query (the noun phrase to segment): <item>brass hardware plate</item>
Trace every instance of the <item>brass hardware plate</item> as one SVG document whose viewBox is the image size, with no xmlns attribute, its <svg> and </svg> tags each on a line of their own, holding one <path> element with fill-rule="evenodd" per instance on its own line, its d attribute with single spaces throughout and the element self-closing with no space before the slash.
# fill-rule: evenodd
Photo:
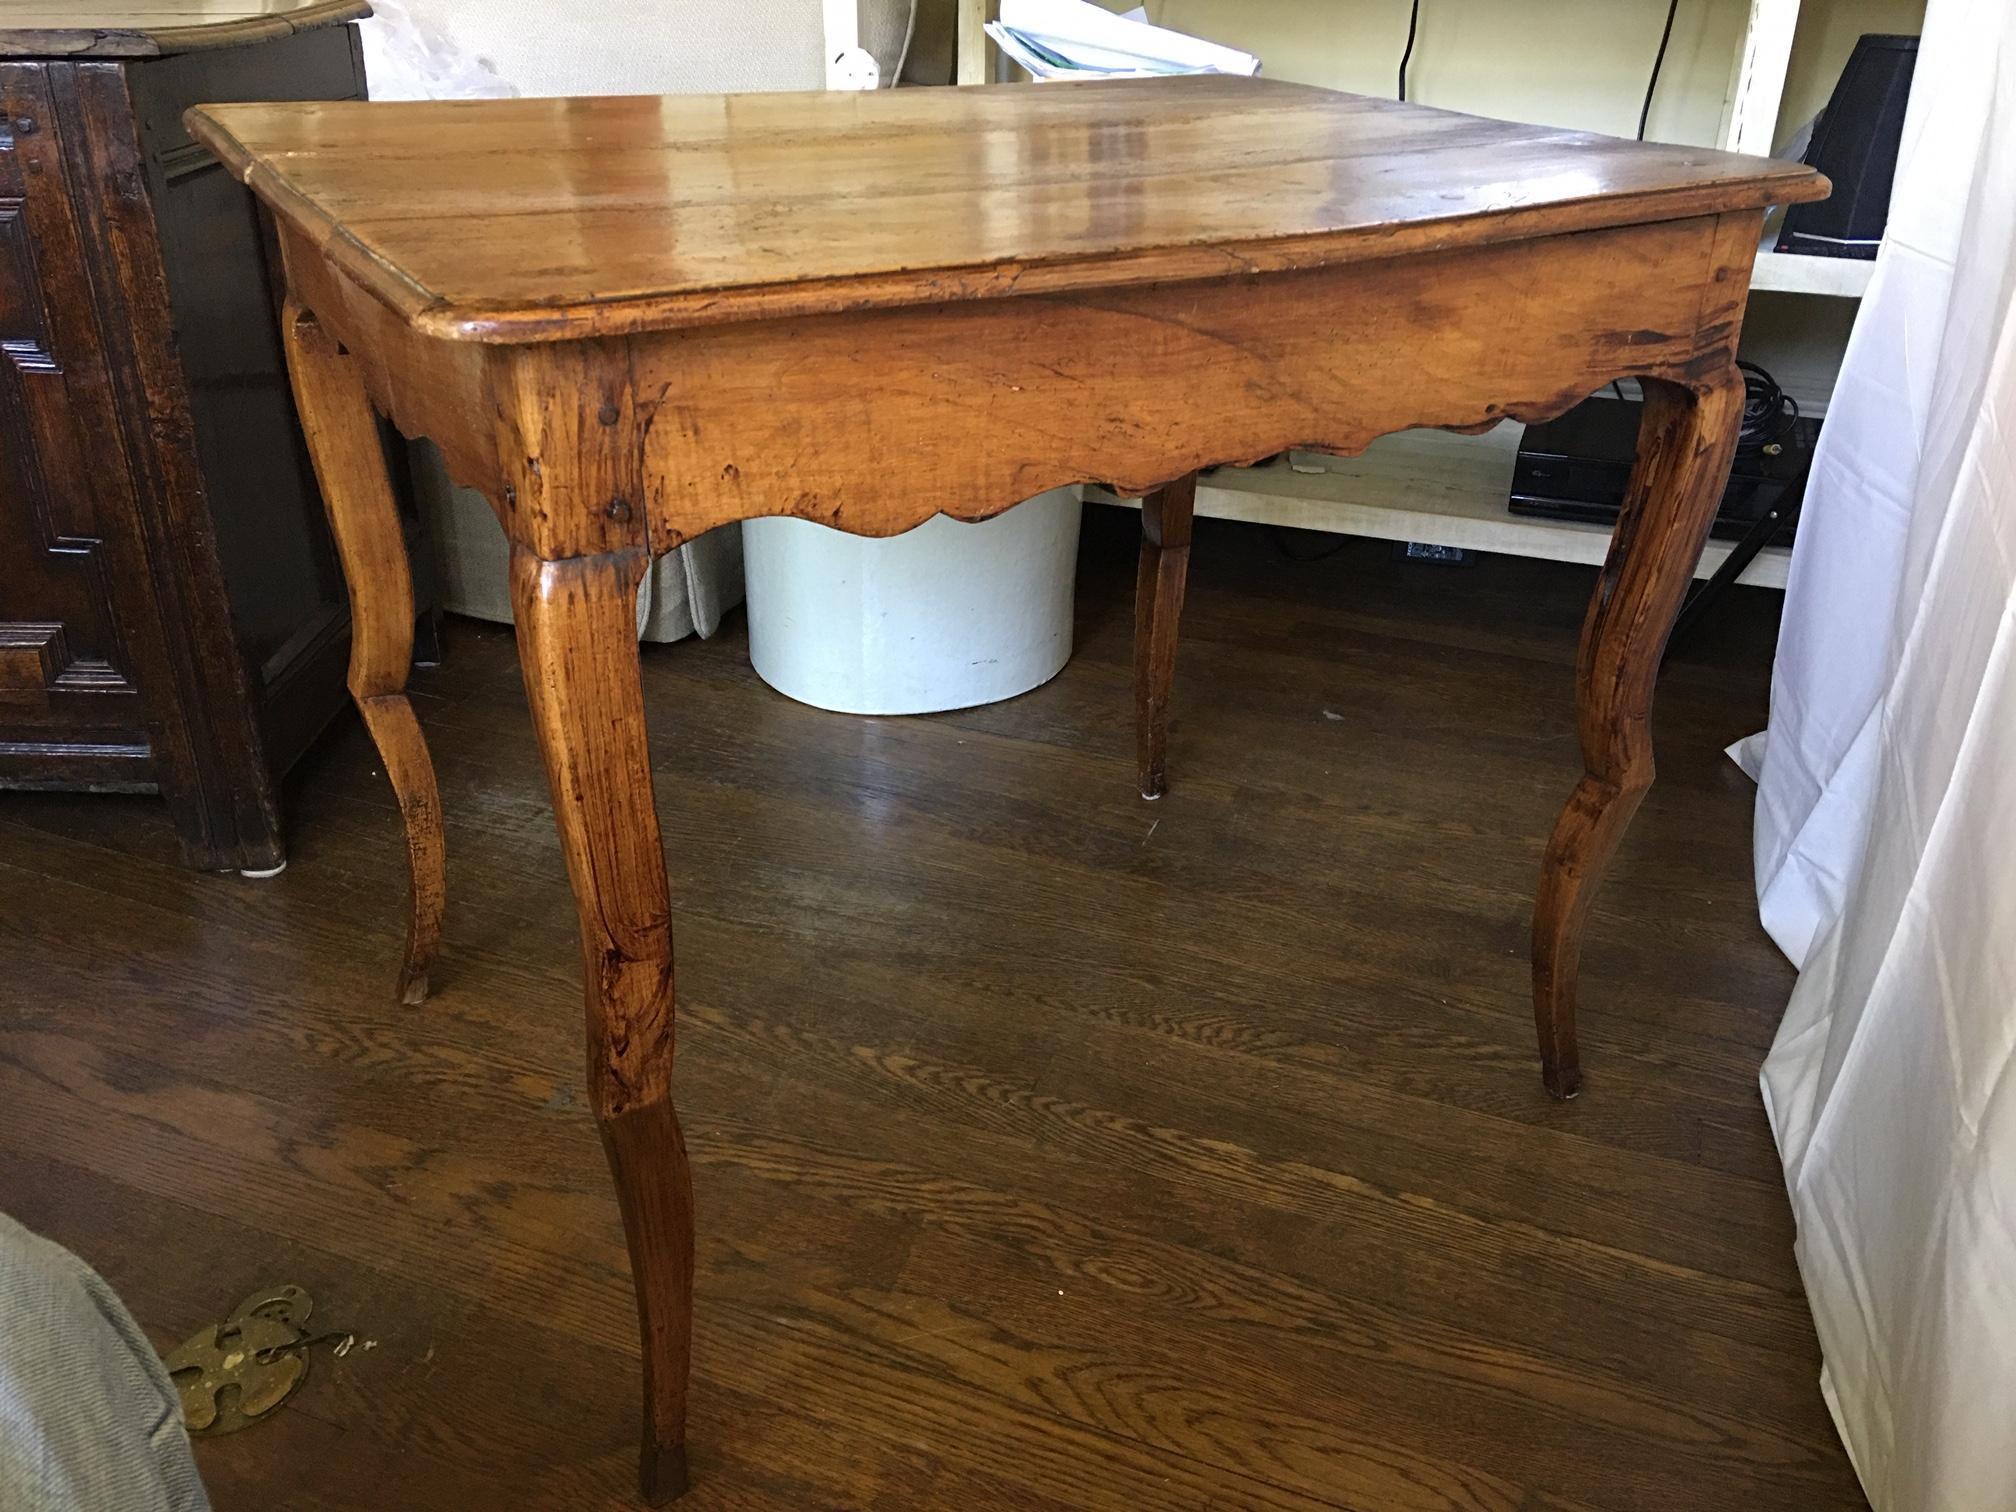
<svg viewBox="0 0 2016 1512">
<path fill-rule="evenodd" d="M 349 1341 L 347 1333 L 309 1337 L 305 1325 L 314 1305 L 309 1295 L 296 1285 L 265 1288 L 247 1297 L 224 1323 L 208 1326 L 167 1355 L 165 1364 L 176 1387 L 189 1433 L 200 1438 L 234 1432 L 263 1419 L 290 1397 L 305 1380 L 309 1369 L 308 1345 L 331 1340 Z"/>
</svg>

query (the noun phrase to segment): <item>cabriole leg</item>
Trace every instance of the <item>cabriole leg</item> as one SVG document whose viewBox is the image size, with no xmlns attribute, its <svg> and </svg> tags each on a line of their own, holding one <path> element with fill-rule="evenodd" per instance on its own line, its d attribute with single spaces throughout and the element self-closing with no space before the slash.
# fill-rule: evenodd
<svg viewBox="0 0 2016 1512">
<path fill-rule="evenodd" d="M 397 988 L 401 1001 L 418 1004 L 428 993 L 428 972 L 438 950 L 445 904 L 445 848 L 437 784 L 426 742 L 405 691 L 411 665 L 414 616 L 411 570 L 376 417 L 354 359 L 299 304 L 290 298 L 284 310 L 283 329 L 295 399 L 348 585 L 352 639 L 348 686 L 380 753 L 399 804 L 408 845 L 411 898 L 407 943 Z"/>
<path fill-rule="evenodd" d="M 668 887 L 649 765 L 635 618 L 636 593 L 649 556 L 640 550 L 546 562 L 519 547 L 512 559 L 513 600 L 522 669 L 579 917 L 586 990 L 588 1092 L 619 1198 L 638 1301 L 644 1370 L 642 1490 L 654 1506 L 679 1495 L 686 1487 L 685 1414 L 690 1355 L 693 1229 L 689 1166 L 673 1102 L 674 991 Z"/>
<path fill-rule="evenodd" d="M 1138 776 L 1143 798 L 1158 799 L 1166 790 L 1167 741 L 1179 624 L 1184 596 L 1192 531 L 1196 477 L 1192 472 L 1143 497 L 1141 509 L 1142 539 L 1137 577 L 1135 656 Z"/>
<path fill-rule="evenodd" d="M 1577 727 L 1585 770 L 1559 818 L 1546 849 L 1533 921 L 1532 962 L 1535 1013 L 1544 1084 L 1556 1099 L 1575 1096 L 1581 1081 L 1575 1026 L 1576 989 L 1584 925 L 1596 887 L 1654 774 L 1649 718 L 1659 662 L 1728 479 L 1743 402 L 1742 378 L 1732 365 L 1697 390 L 1660 380 L 1643 380 L 1645 404 L 1636 462 L 1608 556 L 1584 621 L 1577 662 Z"/>
</svg>

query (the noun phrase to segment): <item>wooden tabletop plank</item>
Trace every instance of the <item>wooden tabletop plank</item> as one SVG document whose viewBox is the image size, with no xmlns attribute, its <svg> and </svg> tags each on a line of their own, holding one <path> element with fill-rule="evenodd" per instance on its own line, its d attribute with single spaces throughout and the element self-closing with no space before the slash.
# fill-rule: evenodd
<svg viewBox="0 0 2016 1512">
<path fill-rule="evenodd" d="M 262 41 L 313 27 L 358 19 L 372 14 L 368 0 L 132 0 L 100 6 L 58 3 L 54 0 L 0 0 L 0 57 L 147 57 Z"/>
<path fill-rule="evenodd" d="M 1275 81 L 1205 76 L 1155 80 L 846 93 L 512 100 L 398 104 L 331 102 L 199 106 L 190 128 L 365 287 L 432 335 L 490 341 L 556 339 L 770 316 L 1277 269 L 1816 199 L 1827 182 L 1802 165 L 1490 120 Z"/>
</svg>

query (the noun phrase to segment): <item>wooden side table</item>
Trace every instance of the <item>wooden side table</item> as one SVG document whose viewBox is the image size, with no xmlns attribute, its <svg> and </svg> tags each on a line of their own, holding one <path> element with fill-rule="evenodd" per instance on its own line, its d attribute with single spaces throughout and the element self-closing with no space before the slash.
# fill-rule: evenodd
<svg viewBox="0 0 2016 1512">
<path fill-rule="evenodd" d="M 1577 705 L 1585 770 L 1548 844 L 1534 923 L 1535 1006 L 1547 1089 L 1567 1097 L 1580 1082 L 1572 1014 L 1579 944 L 1593 886 L 1653 773 L 1647 721 L 1657 660 L 1726 478 L 1743 398 L 1733 359 L 1763 208 L 1823 195 L 1825 180 L 1796 165 L 1521 126 L 1258 80 L 1192 79 L 872 94 L 204 108 L 190 121 L 277 213 L 290 293 L 285 326 L 295 385 L 343 554 L 358 633 L 350 677 L 407 816 L 416 902 L 400 991 L 417 1002 L 439 937 L 442 882 L 438 802 L 425 746 L 404 693 L 411 593 L 373 415 L 439 442 L 454 476 L 491 498 L 509 535 L 521 661 L 581 923 L 592 1103 L 618 1190 L 640 1304 L 645 1379 L 644 1490 L 655 1501 L 682 1490 L 692 1262 L 691 1180 L 672 1098 L 674 1027 L 670 906 L 647 748 L 631 601 L 653 556 L 708 529 L 762 514 L 791 514 L 869 536 L 904 531 L 941 505 L 976 520 L 1050 487 L 1097 478 L 1146 495 L 1140 622 L 1142 783 L 1158 787 L 1195 468 L 1299 446 L 1348 453 L 1395 429 L 1544 419 L 1624 375 L 1648 392 L 1639 466 L 1582 635 Z"/>
<path fill-rule="evenodd" d="M 361 0 L 190 0 L 151 6 L 0 0 L 0 786 L 158 791 L 165 800 L 188 865 L 269 871 L 283 863 L 279 777 L 342 705 L 349 616 L 341 575 L 289 395 L 256 203 L 181 123 L 196 101 L 363 97 L 364 77 L 351 19 L 369 13 Z"/>
</svg>

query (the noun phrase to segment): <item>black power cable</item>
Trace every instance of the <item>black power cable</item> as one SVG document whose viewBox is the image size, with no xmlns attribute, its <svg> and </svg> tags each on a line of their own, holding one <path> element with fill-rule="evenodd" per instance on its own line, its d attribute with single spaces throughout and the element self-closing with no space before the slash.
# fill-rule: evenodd
<svg viewBox="0 0 2016 1512">
<path fill-rule="evenodd" d="M 1644 95 L 1636 131 L 1637 140 L 1644 140 L 1652 104 L 1663 68 L 1677 14 L 1679 0 L 1669 0 L 1661 36 Z M 1403 102 L 1407 100 L 1407 75 L 1417 36 L 1421 0 L 1412 0 L 1407 37 L 1398 69 L 1397 98 Z"/>
<path fill-rule="evenodd" d="M 1670 40 L 1677 12 L 1678 0 L 1670 0 L 1659 45 L 1648 81 L 1638 122 L 1636 135 L 1638 140 L 1644 141 L 1651 107 Z"/>
<path fill-rule="evenodd" d="M 1738 452 L 1747 455 L 1772 453 L 1772 448 L 1781 446 L 1801 414 L 1795 398 L 1785 392 L 1766 370 L 1754 363 L 1739 360 L 1737 364 L 1744 380 L 1745 398 L 1737 445 Z"/>
<path fill-rule="evenodd" d="M 1398 100 L 1404 102 L 1407 98 L 1407 71 L 1415 43 L 1420 12 L 1420 0 L 1412 0 L 1407 38 L 1398 69 Z"/>
<path fill-rule="evenodd" d="M 1275 546 L 1280 555 L 1290 562 L 1306 565 L 1325 561 L 1345 550 L 1351 543 L 1351 537 L 1342 534 L 1331 546 L 1306 551 L 1294 545 L 1294 537 L 1301 532 L 1289 527 L 1270 525 L 1269 530 Z"/>
</svg>

